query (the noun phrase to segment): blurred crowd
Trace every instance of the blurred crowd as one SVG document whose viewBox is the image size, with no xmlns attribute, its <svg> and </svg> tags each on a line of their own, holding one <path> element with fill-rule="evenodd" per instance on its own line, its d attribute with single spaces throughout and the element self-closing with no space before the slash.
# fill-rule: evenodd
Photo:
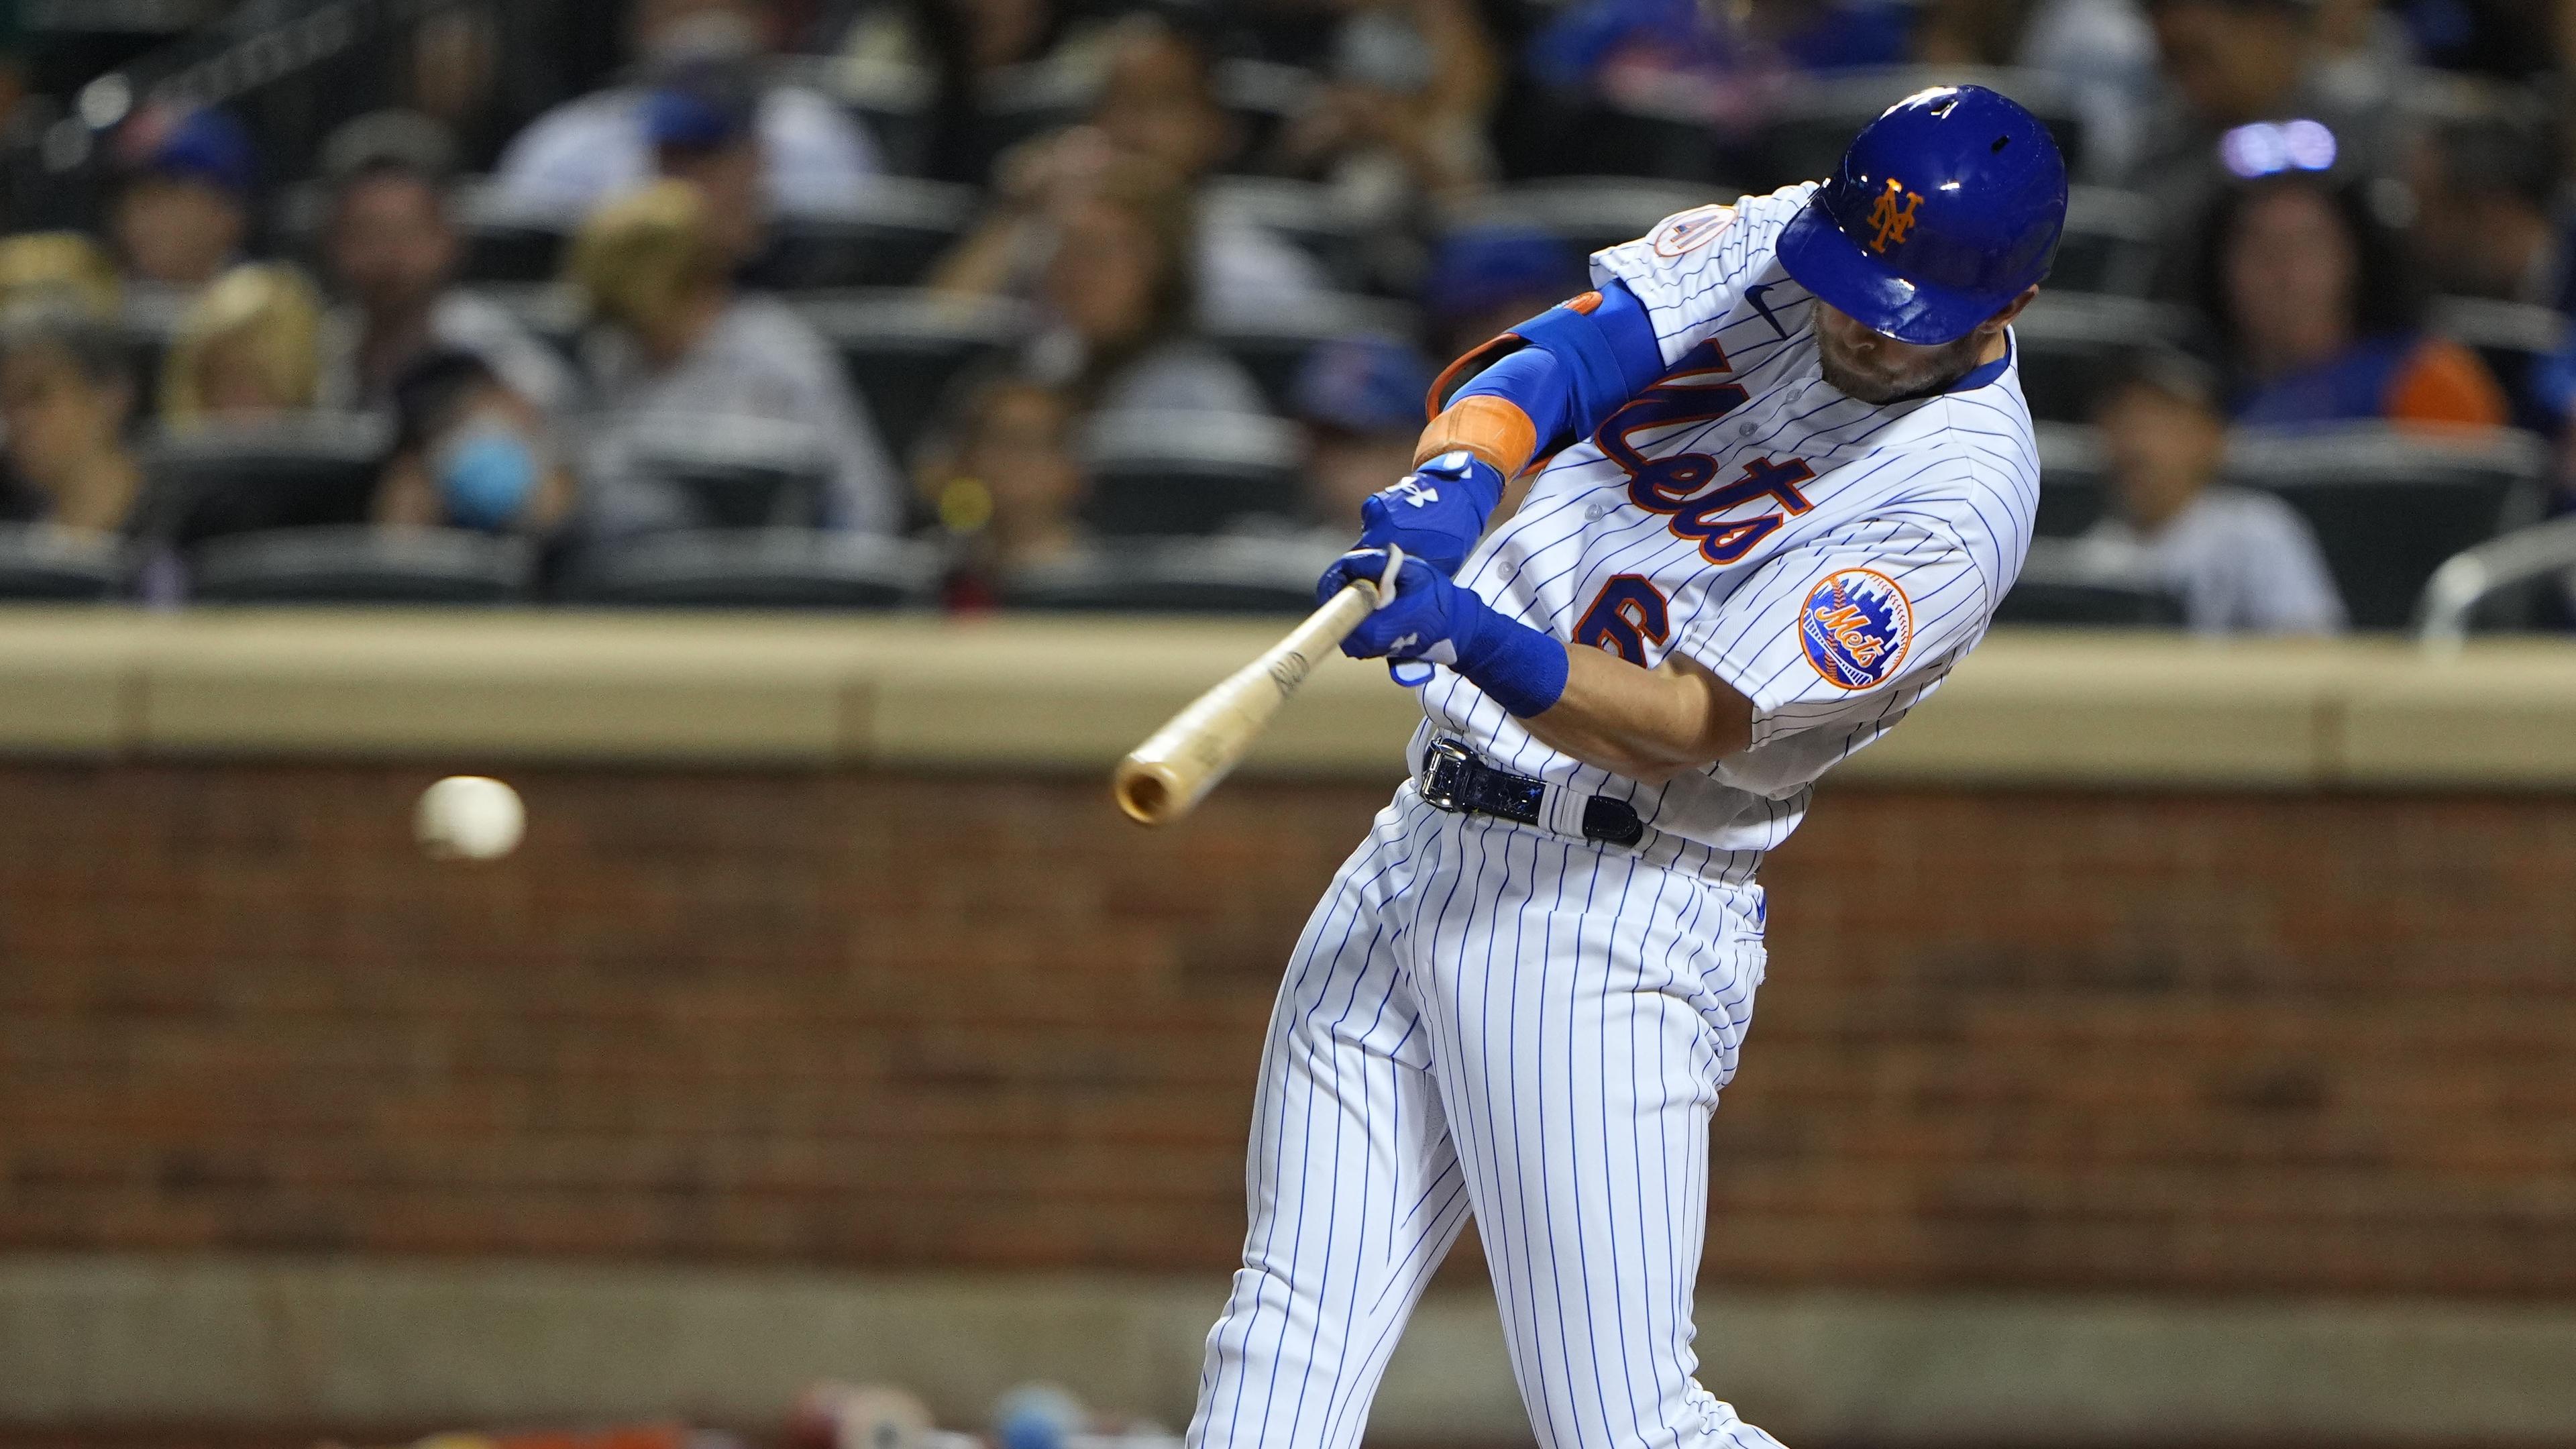
<svg viewBox="0 0 2576 1449">
<path fill-rule="evenodd" d="M 115 108 L 23 25 L 4 28 L 7 132 L 50 154 L 87 135 L 88 151 L 10 184 L 0 277 L 0 521 L 113 542 L 128 590 L 171 601 L 206 589 L 208 545 L 291 527 L 467 534 L 517 547 L 530 591 L 575 596 L 606 559 L 746 559 L 712 535 L 900 542 L 919 597 L 964 610 L 1011 604 L 1186 540 L 1210 607 L 1257 594 L 1258 561 L 1326 557 L 1355 531 L 1359 501 L 1406 471 L 1433 380 L 1453 357 L 1587 285 L 1586 254 L 1678 210 L 1820 175 L 1861 120 L 1921 83 L 1984 78 L 2040 109 L 2065 138 L 2079 184 L 2074 232 L 2023 356 L 2035 403 L 2085 484 L 2050 543 L 2149 580 L 2192 628 L 2326 633 L 2412 604 L 2361 598 L 2315 513 L 2233 476 L 2246 432 L 2381 427 L 2445 439 L 2568 435 L 2576 261 L 2561 144 L 2576 65 L 2576 0 L 523 0 L 421 6 L 369 65 L 330 68 L 289 107 L 251 90 L 210 105 L 144 88 Z M 2569 508 L 2571 468 L 2547 460 L 2497 529 Z M 799 552 L 808 568 L 884 571 L 896 553 Z"/>
</svg>

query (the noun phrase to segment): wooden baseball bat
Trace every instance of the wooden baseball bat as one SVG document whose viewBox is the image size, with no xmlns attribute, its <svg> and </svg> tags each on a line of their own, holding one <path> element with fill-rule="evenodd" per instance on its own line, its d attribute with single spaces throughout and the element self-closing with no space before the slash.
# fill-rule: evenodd
<svg viewBox="0 0 2576 1449">
<path fill-rule="evenodd" d="M 1317 661 L 1330 653 L 1379 605 L 1382 590 L 1390 589 L 1403 560 L 1401 551 L 1390 549 L 1390 565 L 1377 584 L 1362 579 L 1346 586 L 1275 645 L 1196 699 L 1121 760 L 1112 777 L 1113 794 L 1122 812 L 1148 826 L 1165 825 L 1189 813 L 1240 760 L 1282 704 L 1302 685 Z"/>
</svg>

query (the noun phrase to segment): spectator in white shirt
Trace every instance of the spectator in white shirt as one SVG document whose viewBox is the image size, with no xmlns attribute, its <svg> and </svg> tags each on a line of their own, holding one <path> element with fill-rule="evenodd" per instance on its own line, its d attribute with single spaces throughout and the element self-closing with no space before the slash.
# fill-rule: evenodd
<svg viewBox="0 0 2576 1449">
<path fill-rule="evenodd" d="M 2196 632 L 2330 634 L 2346 627 L 2345 610 L 2313 532 L 2289 506 L 2270 494 L 2215 484 L 2226 448 L 2226 424 L 2217 404 L 2215 379 L 2206 368 L 2179 353 L 2159 349 L 2143 356 L 2097 403 L 2095 414 L 2112 467 L 2111 513 L 2086 536 L 2088 544 L 2123 555 L 2166 585 L 2183 603 L 2187 625 Z"/>
<path fill-rule="evenodd" d="M 322 165 L 332 193 L 324 247 L 331 277 L 345 298 L 323 321 L 319 403 L 328 409 L 373 410 L 390 407 L 395 384 L 416 361 L 434 352 L 461 351 L 479 358 L 495 377 L 543 414 L 559 414 L 573 405 L 572 373 L 555 351 L 528 333 L 501 305 L 453 285 L 462 243 L 449 214 L 446 191 L 452 153 L 443 129 L 424 116 L 384 111 L 348 123 L 326 144 Z"/>
<path fill-rule="evenodd" d="M 585 450 L 585 501 L 595 531 L 612 535 L 711 523 L 684 489 L 645 474 L 635 463 L 655 437 L 698 420 L 743 419 L 793 424 L 809 429 L 830 460 L 819 519 L 826 527 L 888 534 L 902 522 L 898 476 L 829 345 L 794 310 L 776 298 L 738 293 L 730 279 L 732 260 L 717 237 L 703 194 L 683 181 L 662 181 L 610 203 L 586 222 L 573 247 L 569 276 L 600 324 L 584 342 L 595 404 Z"/>
<path fill-rule="evenodd" d="M 656 173 L 649 114 L 656 84 L 619 86 L 569 102 L 541 116 L 510 143 L 495 172 L 503 203 L 530 211 L 578 214 L 651 178 Z M 876 145 L 861 124 L 828 97 L 807 88 L 783 84 L 764 87 L 757 98 L 757 122 L 768 203 L 788 214 L 836 210 L 884 169 Z M 641 0 L 633 33 L 648 72 L 658 77 L 716 62 L 749 63 L 771 48 L 775 23 L 771 0 Z"/>
</svg>

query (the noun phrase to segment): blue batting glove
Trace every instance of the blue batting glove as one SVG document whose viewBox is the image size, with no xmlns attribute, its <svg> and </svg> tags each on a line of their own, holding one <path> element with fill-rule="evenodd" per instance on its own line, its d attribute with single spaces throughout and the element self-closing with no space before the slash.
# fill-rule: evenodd
<svg viewBox="0 0 2576 1449">
<path fill-rule="evenodd" d="M 1355 658 L 1447 664 L 1518 717 L 1532 717 L 1555 705 L 1565 689 L 1571 663 L 1561 641 L 1500 614 L 1471 589 L 1407 553 L 1396 581 L 1397 596 L 1374 611 L 1342 643 L 1343 652 Z M 1363 548 L 1344 555 L 1325 571 L 1318 585 L 1319 603 L 1356 580 L 1379 581 L 1388 567 L 1385 550 Z"/>
<path fill-rule="evenodd" d="M 1393 486 L 1369 497 L 1362 504 L 1363 528 L 1359 548 L 1400 547 L 1408 558 L 1420 558 L 1446 576 L 1454 576 L 1483 534 L 1487 522 L 1501 497 L 1505 480 L 1497 468 L 1469 452 L 1458 450 L 1435 457 Z"/>
</svg>

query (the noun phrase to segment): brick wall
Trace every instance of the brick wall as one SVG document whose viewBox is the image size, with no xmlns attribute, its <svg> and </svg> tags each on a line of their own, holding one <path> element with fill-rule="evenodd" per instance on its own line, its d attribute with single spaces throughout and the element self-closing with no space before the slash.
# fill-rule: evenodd
<svg viewBox="0 0 2576 1449">
<path fill-rule="evenodd" d="M 1261 1027 L 1280 962 L 1307 908 L 1383 792 L 1354 786 L 1230 785 L 1185 829 L 1149 835 L 1114 819 L 1097 784 L 797 774 L 523 772 L 533 829 L 509 863 L 434 867 L 408 846 L 408 802 L 433 771 L 351 765 L 0 765 L 0 1249 L 205 1247 L 1222 1272 L 1241 1232 L 1241 1145 Z M 2576 800 L 1841 792 L 1833 794 L 1771 869 L 1773 961 L 1741 1075 L 1719 1117 L 1709 1270 L 1734 1283 L 2576 1294 Z"/>
</svg>

